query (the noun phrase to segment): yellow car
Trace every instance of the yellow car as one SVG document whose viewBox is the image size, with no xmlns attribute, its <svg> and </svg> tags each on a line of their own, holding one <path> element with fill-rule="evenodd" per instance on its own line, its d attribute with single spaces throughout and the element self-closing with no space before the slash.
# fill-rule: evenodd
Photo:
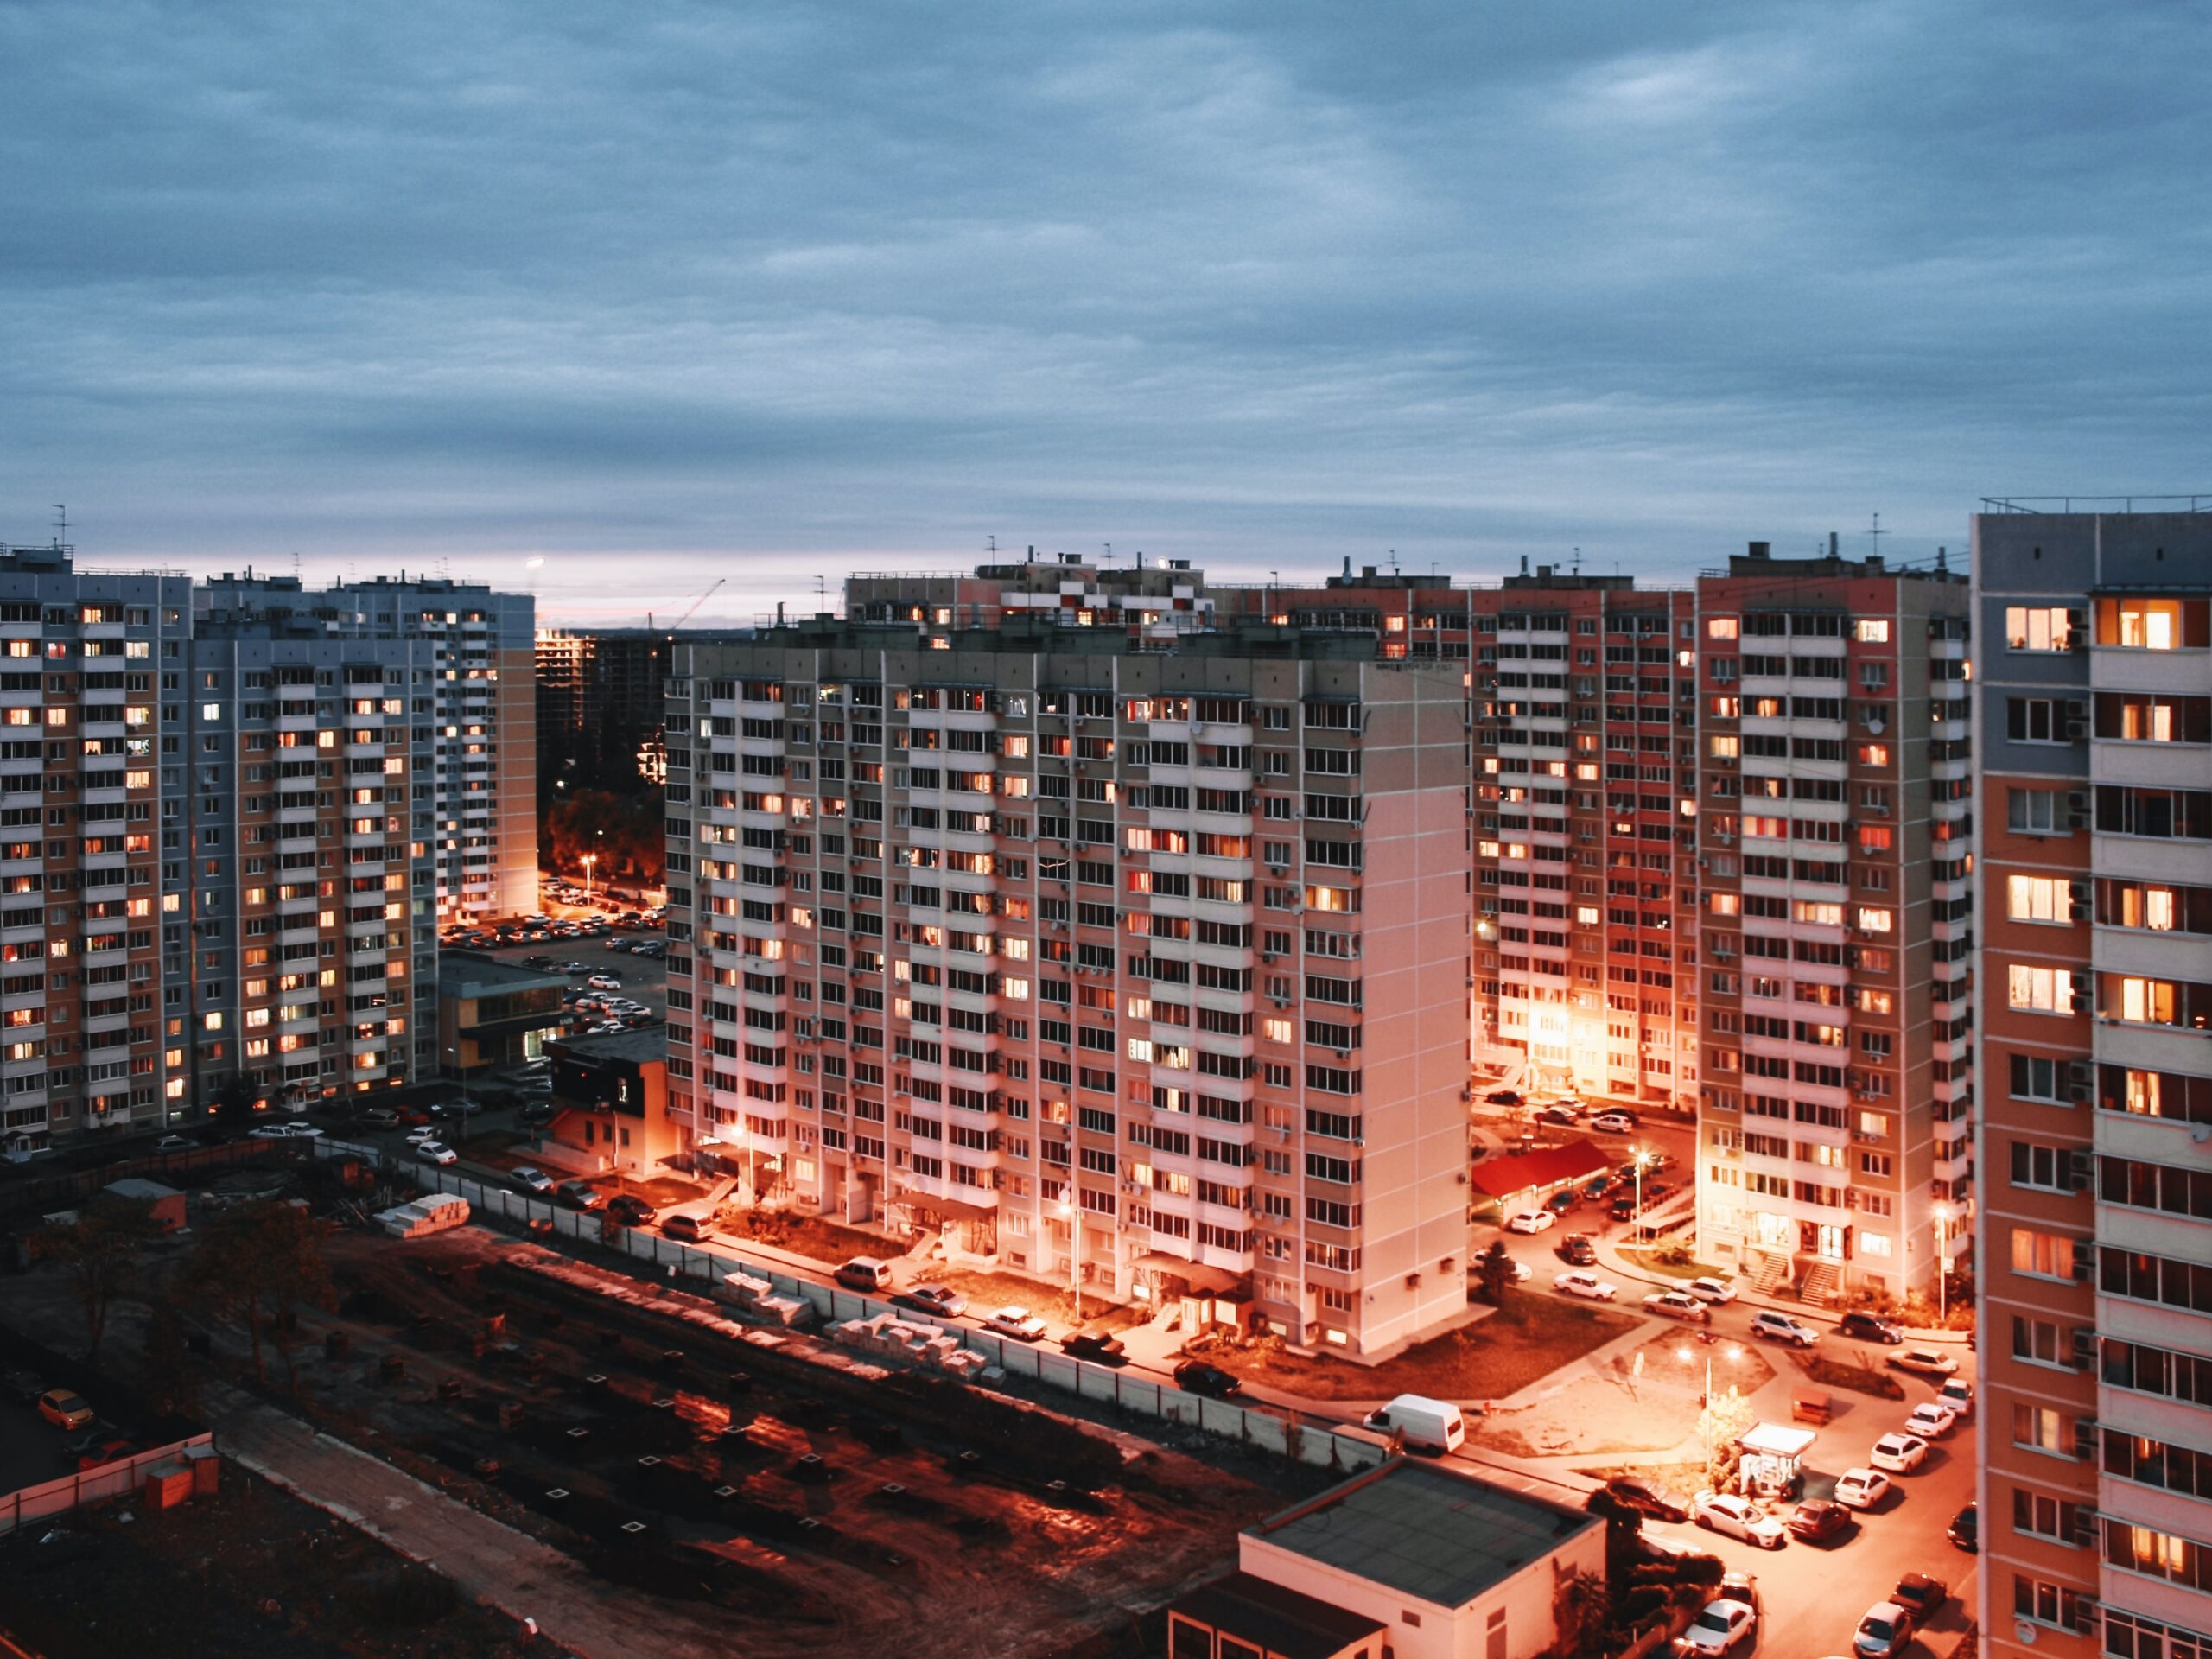
<svg viewBox="0 0 2212 1659">
<path fill-rule="evenodd" d="M 67 1389 L 54 1389 L 41 1395 L 37 1402 L 38 1412 L 50 1423 L 66 1429 L 75 1429 L 91 1425 L 95 1420 L 95 1412 L 80 1395 Z"/>
</svg>

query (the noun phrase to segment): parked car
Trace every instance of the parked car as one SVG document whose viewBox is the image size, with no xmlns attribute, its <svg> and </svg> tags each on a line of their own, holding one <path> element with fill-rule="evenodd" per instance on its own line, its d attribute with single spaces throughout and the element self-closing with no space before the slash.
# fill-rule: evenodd
<svg viewBox="0 0 2212 1659">
<path fill-rule="evenodd" d="M 654 1222 L 658 1215 L 657 1207 L 643 1198 L 631 1193 L 617 1193 L 607 1200 L 607 1209 L 626 1226 L 636 1227 L 649 1225 Z"/>
<path fill-rule="evenodd" d="M 435 1128 L 424 1124 L 408 1129 L 404 1137 L 404 1142 L 411 1147 L 437 1139 L 439 1132 Z"/>
<path fill-rule="evenodd" d="M 1465 1417 L 1459 1405 L 1414 1394 L 1401 1394 L 1363 1416 L 1364 1427 L 1387 1433 L 1395 1432 L 1404 1450 L 1439 1456 L 1448 1455 L 1463 1443 L 1465 1432 Z"/>
<path fill-rule="evenodd" d="M 1916 1471 L 1925 1460 L 1929 1448 L 1928 1442 L 1913 1434 L 1898 1432 L 1883 1435 L 1874 1443 L 1870 1452 L 1870 1463 L 1877 1469 L 1895 1473 L 1909 1473 Z"/>
<path fill-rule="evenodd" d="M 154 1143 L 153 1151 L 157 1154 L 163 1154 L 191 1150 L 198 1144 L 188 1136 L 177 1135 L 168 1135 L 161 1137 Z"/>
<path fill-rule="evenodd" d="M 1786 1524 L 1794 1536 L 1808 1542 L 1825 1542 L 1846 1531 L 1853 1524 L 1852 1514 L 1847 1507 L 1829 1499 L 1810 1499 L 1799 1503 Z"/>
<path fill-rule="evenodd" d="M 1704 1302 L 1681 1290 L 1650 1293 L 1642 1299 L 1642 1305 L 1649 1313 L 1702 1325 L 1709 1325 L 1712 1318 L 1711 1311 Z"/>
<path fill-rule="evenodd" d="M 1873 1468 L 1851 1468 L 1838 1478 L 1834 1494 L 1835 1501 L 1854 1510 L 1866 1510 L 1880 1502 L 1891 1491 L 1891 1484 L 1887 1476 Z"/>
<path fill-rule="evenodd" d="M 1548 1124 L 1570 1128 L 1576 1127 L 1580 1120 L 1573 1112 L 1556 1107 L 1544 1109 L 1536 1115 L 1535 1122 Z"/>
<path fill-rule="evenodd" d="M 1231 1374 L 1200 1360 L 1190 1359 L 1179 1363 L 1174 1369 L 1173 1377 L 1177 1387 L 1189 1392 L 1220 1398 L 1230 1398 L 1241 1392 L 1242 1382 Z"/>
<path fill-rule="evenodd" d="M 1025 1342 L 1035 1342 L 1046 1336 L 1046 1325 L 1043 1319 L 1020 1306 L 1008 1306 L 995 1310 L 984 1319 L 984 1328 L 997 1335 Z"/>
<path fill-rule="evenodd" d="M 1567 1186 L 1555 1192 L 1546 1199 L 1544 1206 L 1556 1215 L 1565 1215 L 1582 1202 L 1582 1196 L 1574 1187 Z"/>
<path fill-rule="evenodd" d="M 1589 1271 L 1577 1270 L 1557 1275 L 1554 1282 L 1555 1291 L 1563 1294 L 1592 1300 L 1611 1301 L 1617 1297 L 1618 1287 Z"/>
<path fill-rule="evenodd" d="M 1750 1325 L 1750 1335 L 1771 1339 L 1804 1348 L 1811 1348 L 1820 1338 L 1820 1332 L 1811 1325 L 1787 1314 L 1768 1310 L 1763 1310 L 1754 1314 Z"/>
<path fill-rule="evenodd" d="M 556 1190 L 556 1183 L 541 1170 L 528 1166 L 519 1166 L 511 1171 L 511 1178 L 522 1190 L 536 1194 L 550 1194 Z"/>
<path fill-rule="evenodd" d="M 1682 1651 L 1708 1659 L 1717 1659 L 1751 1636 L 1758 1618 L 1752 1608 L 1745 1603 L 1725 1598 L 1709 1602 L 1691 1623 L 1682 1639 Z"/>
<path fill-rule="evenodd" d="M 586 1181 L 563 1182 L 556 1190 L 555 1200 L 564 1207 L 587 1212 L 604 1208 L 607 1203 L 607 1197 Z"/>
<path fill-rule="evenodd" d="M 375 1107 L 363 1112 L 360 1121 L 365 1127 L 378 1129 L 389 1129 L 399 1126 L 400 1119 L 398 1113 L 391 1108 Z"/>
<path fill-rule="evenodd" d="M 1703 1302 L 1713 1305 L 1725 1305 L 1735 1300 L 1738 1293 L 1736 1286 L 1728 1281 L 1716 1276 L 1700 1276 L 1688 1281 L 1683 1288 Z"/>
<path fill-rule="evenodd" d="M 1484 1097 L 1486 1103 L 1508 1107 L 1517 1107 L 1525 1103 L 1525 1096 L 1517 1091 L 1507 1088 L 1489 1092 Z"/>
<path fill-rule="evenodd" d="M 1891 1600 L 1875 1605 L 1862 1618 L 1854 1635 L 1854 1651 L 1864 1659 L 1896 1659 L 1912 1641 L 1914 1628 L 1911 1612 Z"/>
<path fill-rule="evenodd" d="M 848 1288 L 870 1294 L 890 1292 L 895 1282 L 895 1272 L 890 1262 L 876 1258 L 855 1256 L 837 1267 L 833 1275 L 837 1283 Z"/>
<path fill-rule="evenodd" d="M 1579 1116 L 1588 1109 L 1587 1103 L 1578 1097 L 1570 1096 L 1558 1097 L 1548 1103 L 1551 1109 L 1567 1111 Z"/>
<path fill-rule="evenodd" d="M 140 1449 L 137 1442 L 128 1438 L 103 1433 L 92 1439 L 90 1443 L 80 1442 L 72 1447 L 75 1468 L 80 1471 L 92 1470 L 129 1457 Z"/>
<path fill-rule="evenodd" d="M 1126 1346 L 1118 1337 L 1105 1332 L 1088 1331 L 1073 1333 L 1063 1340 L 1061 1345 L 1065 1352 L 1072 1357 L 1109 1365 L 1117 1365 L 1126 1362 Z"/>
<path fill-rule="evenodd" d="M 1878 1342 L 1891 1345 L 1901 1344 L 1905 1338 L 1902 1328 L 1891 1321 L 1866 1312 L 1855 1310 L 1844 1313 L 1839 1322 L 1838 1334 L 1849 1338 Z"/>
<path fill-rule="evenodd" d="M 1609 1133 L 1630 1133 L 1641 1126 L 1636 1114 L 1619 1109 L 1612 1109 L 1599 1114 L 1592 1119 L 1590 1127 L 1593 1129 Z"/>
<path fill-rule="evenodd" d="M 1916 1625 L 1923 1625 L 1949 1597 L 1947 1582 L 1917 1572 L 1909 1572 L 1901 1577 L 1891 1594 L 1892 1602 L 1905 1608 L 1913 1617 Z"/>
<path fill-rule="evenodd" d="M 969 1302 L 966 1297 L 948 1287 L 924 1284 L 893 1295 L 892 1300 L 896 1305 L 938 1318 L 957 1318 L 966 1311 Z"/>
<path fill-rule="evenodd" d="M 1972 1418 L 1974 1411 L 1975 1387 L 1971 1381 L 1955 1375 L 1947 1378 L 1938 1390 L 1936 1399 L 1951 1409 L 1957 1419 L 1962 1421 Z"/>
<path fill-rule="evenodd" d="M 1582 1266 L 1594 1265 L 1597 1259 L 1593 1243 L 1588 1236 L 1578 1233 L 1567 1236 L 1555 1248 L 1555 1254 L 1562 1260 L 1573 1265 Z"/>
<path fill-rule="evenodd" d="M 1909 1415 L 1904 1425 L 1904 1432 L 1926 1440 L 1933 1441 L 1946 1437 L 1956 1424 L 1957 1418 L 1948 1407 L 1939 1401 L 1923 1402 L 1916 1407 Z"/>
<path fill-rule="evenodd" d="M 421 1141 L 416 1147 L 416 1155 L 418 1160 L 441 1166 L 452 1165 L 457 1161 L 457 1154 L 450 1148 L 436 1139 Z"/>
<path fill-rule="evenodd" d="M 0 1376 L 0 1391 L 4 1391 L 15 1403 L 26 1407 L 35 1407 L 46 1387 L 43 1378 L 35 1373 L 23 1370 L 16 1370 Z"/>
<path fill-rule="evenodd" d="M 586 982 L 588 987 L 593 990 L 611 991 L 620 990 L 623 982 L 620 976 L 603 970 L 592 975 Z"/>
<path fill-rule="evenodd" d="M 1558 1217 L 1554 1212 L 1545 1209 L 1533 1209 L 1516 1212 L 1504 1222 L 1504 1230 L 1531 1235 L 1541 1233 L 1556 1224 Z"/>
<path fill-rule="evenodd" d="M 49 1389 L 37 1397 L 37 1409 L 40 1415 L 51 1424 L 65 1429 L 86 1428 L 94 1421 L 95 1413 L 88 1402 L 73 1390 L 64 1388 Z"/>
<path fill-rule="evenodd" d="M 1895 1369 L 1927 1376 L 1947 1376 L 1958 1370 L 1958 1362 L 1949 1355 L 1929 1348 L 1912 1348 L 1888 1357 L 1886 1363 Z"/>
<path fill-rule="evenodd" d="M 1604 1490 L 1619 1502 L 1643 1516 L 1664 1522 L 1681 1522 L 1689 1520 L 1689 1510 L 1671 1500 L 1649 1482 L 1638 1477 L 1615 1477 L 1606 1482 Z"/>
<path fill-rule="evenodd" d="M 1970 1501 L 1957 1512 L 1947 1529 L 1947 1536 L 1955 1546 L 1969 1554 L 1978 1554 L 1978 1503 Z"/>
<path fill-rule="evenodd" d="M 1708 1491 L 1697 1493 L 1691 1504 L 1692 1516 L 1698 1525 L 1765 1548 L 1782 1548 L 1788 1535 L 1783 1524 L 1747 1499 L 1732 1495 L 1719 1494 Z"/>
<path fill-rule="evenodd" d="M 1611 1181 L 1608 1176 L 1601 1174 L 1588 1180 L 1580 1190 L 1585 1199 L 1592 1202 L 1603 1201 L 1611 1190 Z"/>
<path fill-rule="evenodd" d="M 710 1223 L 696 1216 L 689 1214 L 674 1214 L 664 1217 L 660 1224 L 660 1230 L 664 1236 L 680 1243 L 699 1243 L 704 1242 L 710 1230 Z"/>
</svg>

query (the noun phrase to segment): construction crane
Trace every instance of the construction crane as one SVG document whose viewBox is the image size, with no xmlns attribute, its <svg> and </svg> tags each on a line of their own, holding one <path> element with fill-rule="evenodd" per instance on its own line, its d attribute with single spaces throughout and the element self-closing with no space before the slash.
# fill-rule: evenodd
<svg viewBox="0 0 2212 1659">
<path fill-rule="evenodd" d="M 683 626 L 727 582 L 725 578 L 719 578 L 696 600 L 671 627 L 671 632 Z M 648 631 L 654 626 L 652 613 L 648 611 Z"/>
</svg>

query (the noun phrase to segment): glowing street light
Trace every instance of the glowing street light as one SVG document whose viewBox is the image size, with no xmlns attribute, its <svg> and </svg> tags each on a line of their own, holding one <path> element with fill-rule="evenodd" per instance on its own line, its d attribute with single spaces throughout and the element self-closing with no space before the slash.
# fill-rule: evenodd
<svg viewBox="0 0 2212 1659">
<path fill-rule="evenodd" d="M 1064 1199 L 1060 1206 L 1064 1216 L 1070 1220 L 1071 1230 L 1070 1261 L 1070 1277 L 1076 1322 L 1079 1326 L 1083 1321 L 1080 1276 L 1080 1260 L 1082 1236 L 1081 1208 L 1071 1198 Z"/>
<path fill-rule="evenodd" d="M 589 907 L 592 902 L 592 885 L 594 868 L 597 861 L 597 854 L 584 855 L 582 860 L 586 874 L 586 907 Z"/>
<path fill-rule="evenodd" d="M 1637 1237 L 1641 1240 L 1649 1238 L 1649 1230 L 1644 1220 L 1642 1186 L 1643 1171 L 1653 1160 L 1653 1154 L 1648 1147 L 1639 1147 L 1634 1156 Z"/>
</svg>

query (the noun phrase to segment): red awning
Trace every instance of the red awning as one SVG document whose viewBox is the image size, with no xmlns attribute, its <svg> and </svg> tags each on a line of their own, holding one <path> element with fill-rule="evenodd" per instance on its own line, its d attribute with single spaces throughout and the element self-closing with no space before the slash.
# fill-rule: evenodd
<svg viewBox="0 0 2212 1659">
<path fill-rule="evenodd" d="M 1547 1191 L 1600 1173 L 1611 1167 L 1613 1161 L 1598 1144 L 1586 1140 L 1559 1147 L 1540 1149 L 1516 1158 L 1509 1154 L 1497 1154 L 1476 1166 L 1470 1179 L 1473 1190 L 1483 1197 L 1500 1200 L 1535 1190 Z"/>
</svg>

